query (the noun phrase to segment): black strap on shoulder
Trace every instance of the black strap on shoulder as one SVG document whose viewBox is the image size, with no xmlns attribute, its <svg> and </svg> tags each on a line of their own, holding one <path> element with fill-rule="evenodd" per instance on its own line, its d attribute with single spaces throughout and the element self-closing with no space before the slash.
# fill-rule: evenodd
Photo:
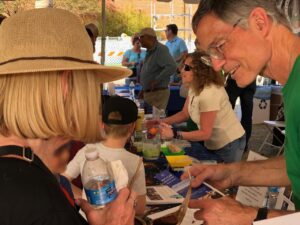
<svg viewBox="0 0 300 225">
<path fill-rule="evenodd" d="M 55 177 L 42 161 L 37 155 L 34 155 L 33 151 L 29 148 L 28 147 L 24 147 L 12 145 L 7 145 L 9 146 L 0 146 L 0 157 L 4 156 L 13 155 L 21 156 L 22 158 L 41 170 L 46 174 L 48 175 L 48 179 L 56 186 L 58 190 L 61 190 L 59 183 Z M 85 221 L 74 207 L 72 207 L 72 209 L 80 219 L 81 221 Z M 68 201 L 63 193 L 64 192 L 60 191 L 57 193 L 60 193 L 61 197 Z M 70 205 L 69 202 L 66 204 L 70 207 L 71 207 L 71 203 Z M 88 224 L 86 223 L 81 223 L 84 224 Z"/>
<path fill-rule="evenodd" d="M 35 156 L 31 149 L 29 148 L 18 146 L 12 145 L 8 145 L 10 146 L 0 146 L 0 157 L 2 156 L 11 155 L 15 155 L 20 156 L 27 161 L 31 162 L 34 161 L 34 156 Z"/>
<path fill-rule="evenodd" d="M 0 146 L 0 157 L 3 156 L 13 155 L 20 156 L 26 161 L 33 164 L 41 169 L 48 174 L 51 174 L 51 176 L 53 176 L 52 174 L 49 170 L 39 158 L 37 155 L 35 155 L 31 149 L 32 148 L 27 147 L 23 147 L 14 145 L 9 145 L 7 146 Z"/>
</svg>

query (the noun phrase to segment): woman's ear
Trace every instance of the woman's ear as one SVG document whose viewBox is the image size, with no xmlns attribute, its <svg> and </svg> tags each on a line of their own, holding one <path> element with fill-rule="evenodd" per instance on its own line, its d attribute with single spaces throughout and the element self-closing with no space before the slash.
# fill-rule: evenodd
<svg viewBox="0 0 300 225">
<path fill-rule="evenodd" d="M 62 84 L 61 82 L 62 87 L 60 88 L 62 88 L 63 96 L 64 100 L 66 100 L 68 92 L 68 88 L 69 88 L 68 84 L 69 76 L 71 73 L 71 71 L 63 71 L 62 76 Z"/>
<path fill-rule="evenodd" d="M 249 27 L 259 33 L 264 37 L 268 35 L 271 29 L 272 24 L 271 20 L 267 14 L 267 12 L 262 8 L 258 7 L 254 9 L 253 9 L 249 16 Z"/>
</svg>

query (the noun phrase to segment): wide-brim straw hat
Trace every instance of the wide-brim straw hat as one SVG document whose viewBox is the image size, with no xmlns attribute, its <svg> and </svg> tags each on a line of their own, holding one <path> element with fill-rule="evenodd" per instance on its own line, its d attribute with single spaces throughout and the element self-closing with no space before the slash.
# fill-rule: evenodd
<svg viewBox="0 0 300 225">
<path fill-rule="evenodd" d="M 37 9 L 20 12 L 4 20 L 0 27 L 0 75 L 53 71 L 78 70 L 93 70 L 98 76 L 101 82 L 108 82 L 124 78 L 130 76 L 132 71 L 126 68 L 120 67 L 104 66 L 97 63 L 93 60 L 93 48 L 92 43 L 84 26 L 76 15 L 61 9 L 47 8 L 45 9 Z"/>
</svg>

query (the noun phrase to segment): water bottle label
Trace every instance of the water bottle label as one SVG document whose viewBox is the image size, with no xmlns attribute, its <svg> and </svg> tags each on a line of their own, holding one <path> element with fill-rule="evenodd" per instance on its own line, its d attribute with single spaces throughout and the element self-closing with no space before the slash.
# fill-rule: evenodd
<svg viewBox="0 0 300 225">
<path fill-rule="evenodd" d="M 114 200 L 117 196 L 117 192 L 114 181 L 113 181 L 109 183 L 108 183 L 104 186 L 98 189 L 87 189 L 85 188 L 86 195 L 88 200 L 90 204 L 98 206 L 104 205 Z"/>
</svg>

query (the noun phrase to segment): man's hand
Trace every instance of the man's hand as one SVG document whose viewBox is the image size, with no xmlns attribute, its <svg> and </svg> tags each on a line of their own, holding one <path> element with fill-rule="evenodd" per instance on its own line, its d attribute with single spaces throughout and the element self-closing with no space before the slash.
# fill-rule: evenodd
<svg viewBox="0 0 300 225">
<path fill-rule="evenodd" d="M 241 205 L 240 203 L 228 197 L 222 197 L 224 198 L 216 199 L 190 200 L 189 208 L 195 208 L 200 209 L 195 212 L 194 216 L 196 219 L 205 221 L 205 224 L 210 225 L 251 225 L 256 217 L 257 213 L 257 209 Z"/>
<path fill-rule="evenodd" d="M 158 83 L 156 80 L 151 80 L 153 81 L 150 81 L 149 87 L 150 85 L 150 90 L 153 91 L 156 87 Z"/>
<path fill-rule="evenodd" d="M 192 166 L 189 170 L 190 174 L 196 178 L 192 180 L 192 187 L 197 187 L 202 184 L 203 181 L 206 181 L 213 186 L 218 189 L 222 190 L 229 187 L 234 186 L 234 184 L 232 180 L 232 174 L 233 170 L 231 170 L 232 167 L 228 164 L 220 164 L 216 165 L 196 165 Z M 187 172 L 186 172 L 182 175 L 181 179 L 187 179 L 189 176 Z"/>
<path fill-rule="evenodd" d="M 126 187 L 119 192 L 117 199 L 107 205 L 101 209 L 96 209 L 91 206 L 87 201 L 81 199 L 76 201 L 76 202 L 87 216 L 88 221 L 90 225 L 131 225 L 134 223 L 135 209 L 134 209 L 137 196 L 135 192 L 130 192 Z"/>
<path fill-rule="evenodd" d="M 142 89 L 139 93 L 137 98 L 139 99 L 143 99 L 144 97 L 144 91 Z"/>
</svg>

